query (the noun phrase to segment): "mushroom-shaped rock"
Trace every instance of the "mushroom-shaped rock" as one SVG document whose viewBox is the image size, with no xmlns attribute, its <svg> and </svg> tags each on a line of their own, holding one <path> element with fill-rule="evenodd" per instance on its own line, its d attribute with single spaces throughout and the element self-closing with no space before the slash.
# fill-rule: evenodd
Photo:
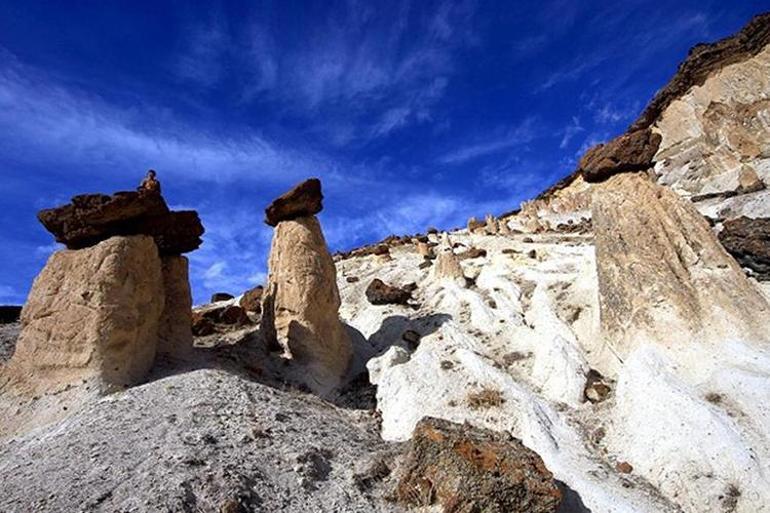
<svg viewBox="0 0 770 513">
<path fill-rule="evenodd" d="M 454 252 L 449 238 L 446 233 L 437 251 L 437 256 L 433 270 L 433 277 L 438 280 L 443 279 L 454 281 L 458 286 L 466 286 L 466 279 L 458 258 Z"/>
<path fill-rule="evenodd" d="M 265 220 L 266 224 L 275 227 L 279 222 L 304 217 L 312 216 L 318 213 L 322 210 L 322 202 L 323 198 L 320 180 L 316 178 L 310 178 L 297 185 L 287 192 L 274 200 L 265 210 Z"/>
<path fill-rule="evenodd" d="M 270 251 L 268 281 L 263 294 L 261 330 L 269 347 L 282 348 L 285 355 L 303 368 L 301 379 L 316 393 L 324 394 L 336 387 L 347 370 L 352 353 L 351 341 L 338 313 L 341 302 L 337 285 L 336 268 L 327 247 L 320 224 L 315 216 L 309 215 L 287 219 L 270 217 L 271 208 L 280 205 L 274 210 L 285 213 L 302 211 L 290 206 L 294 190 L 275 201 L 267 211 L 269 218 L 277 222 Z M 309 187 L 315 190 L 316 207 L 303 210 L 309 212 L 320 210 L 320 183 L 316 180 L 308 180 Z"/>
</svg>

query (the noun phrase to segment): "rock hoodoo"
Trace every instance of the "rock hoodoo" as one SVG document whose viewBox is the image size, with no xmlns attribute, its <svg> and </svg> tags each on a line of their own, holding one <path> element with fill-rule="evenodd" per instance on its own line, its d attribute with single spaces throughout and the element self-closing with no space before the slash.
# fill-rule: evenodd
<svg viewBox="0 0 770 513">
<path fill-rule="evenodd" d="M 267 223 L 275 225 L 269 260 L 269 274 L 262 301 L 262 332 L 269 347 L 281 347 L 285 357 L 290 358 L 306 370 L 302 377 L 310 388 L 322 395 L 334 388 L 347 370 L 352 353 L 351 342 L 339 317 L 340 298 L 336 278 L 336 268 L 329 252 L 318 220 L 313 214 L 320 212 L 322 198 L 319 180 L 312 179 L 300 184 L 273 202 L 266 210 Z"/>
<path fill-rule="evenodd" d="M 187 259 L 179 254 L 198 247 L 203 229 L 196 212 L 170 212 L 160 193 L 160 186 L 152 172 L 137 192 L 119 192 L 111 196 L 98 194 L 75 196 L 69 205 L 41 211 L 38 216 L 43 225 L 69 247 L 52 255 L 34 283 L 22 313 L 22 329 L 15 352 L 7 367 L 7 373 L 23 380 L 35 382 L 37 389 L 94 378 L 107 385 L 126 385 L 140 381 L 150 369 L 157 353 L 182 355 L 192 348 L 191 315 L 191 299 Z"/>
<path fill-rule="evenodd" d="M 646 337 L 653 342 L 671 344 L 688 340 L 722 340 L 732 338 L 763 340 L 767 338 L 767 322 L 762 320 L 770 311 L 766 301 L 720 244 L 706 221 L 689 202 L 669 189 L 654 183 L 643 173 L 615 175 L 594 191 L 593 220 L 595 234 L 602 328 L 606 339 L 614 342 L 613 352 L 622 359 L 632 349 Z"/>
</svg>

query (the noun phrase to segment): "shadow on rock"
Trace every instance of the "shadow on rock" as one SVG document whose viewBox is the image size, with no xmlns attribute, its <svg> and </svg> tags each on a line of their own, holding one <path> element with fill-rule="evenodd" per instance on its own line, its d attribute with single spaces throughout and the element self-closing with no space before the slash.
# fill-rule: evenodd
<svg viewBox="0 0 770 513">
<path fill-rule="evenodd" d="M 592 513 L 591 510 L 586 507 L 578 493 L 563 482 L 557 480 L 556 484 L 562 495 L 562 501 L 558 508 L 556 513 Z"/>
</svg>

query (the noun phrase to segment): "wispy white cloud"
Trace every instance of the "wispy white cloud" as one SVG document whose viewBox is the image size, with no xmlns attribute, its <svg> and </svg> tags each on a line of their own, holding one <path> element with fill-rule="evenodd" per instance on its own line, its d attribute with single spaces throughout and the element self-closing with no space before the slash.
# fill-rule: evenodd
<svg viewBox="0 0 770 513">
<path fill-rule="evenodd" d="M 506 130 L 503 135 L 494 135 L 460 147 L 445 154 L 438 159 L 440 163 L 449 164 L 459 164 L 484 156 L 496 153 L 519 146 L 525 145 L 533 140 L 537 134 L 534 117 L 527 117 L 522 122 L 515 126 Z"/>
<path fill-rule="evenodd" d="M 559 147 L 560 149 L 564 149 L 569 143 L 575 135 L 586 130 L 580 123 L 578 116 L 573 116 L 570 124 L 564 128 L 563 135 Z"/>
<path fill-rule="evenodd" d="M 12 286 L 0 284 L 0 301 L 9 302 L 19 302 L 23 299 L 21 294 L 14 288 Z"/>
<path fill-rule="evenodd" d="M 186 31 L 187 37 L 185 49 L 178 55 L 174 65 L 174 69 L 180 79 L 193 82 L 203 86 L 209 87 L 220 81 L 224 70 L 223 57 L 233 45 L 228 33 L 225 19 L 220 16 L 216 16 L 208 23 L 198 23 L 188 27 Z"/>
<path fill-rule="evenodd" d="M 258 180 L 271 182 L 277 179 L 299 178 L 310 169 L 328 169 L 334 166 L 327 158 L 301 146 L 271 140 L 257 132 L 246 129 L 236 136 L 207 133 L 199 127 L 190 126 L 149 105 L 136 105 L 130 108 L 120 108 L 96 96 L 58 83 L 41 71 L 21 64 L 9 52 L 0 51 L 0 144 L 4 156 L 20 162 L 68 164 L 80 168 L 84 163 L 96 170 L 110 169 L 113 173 L 131 172 L 152 167 L 181 178 L 224 182 L 234 180 Z"/>
</svg>

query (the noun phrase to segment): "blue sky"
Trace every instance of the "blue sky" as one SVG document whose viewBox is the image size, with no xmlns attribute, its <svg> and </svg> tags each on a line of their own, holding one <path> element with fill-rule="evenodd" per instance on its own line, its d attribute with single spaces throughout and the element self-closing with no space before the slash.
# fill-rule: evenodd
<svg viewBox="0 0 770 513">
<path fill-rule="evenodd" d="M 170 206 L 198 209 L 207 230 L 202 248 L 191 254 L 191 277 L 196 303 L 218 290 L 237 293 L 263 280 L 272 229 L 262 223 L 264 207 L 277 195 L 308 175 L 322 178 L 326 200 L 321 219 L 331 249 L 347 249 L 386 236 L 462 225 L 469 216 L 509 211 L 573 169 L 578 156 L 588 146 L 623 132 L 658 88 L 664 85 L 694 43 L 726 37 L 768 6 L 767 1 L 511 1 L 263 2 L 37 2 L 0 0 L 0 224 L 0 303 L 23 303 L 33 279 L 56 246 L 34 216 L 39 209 L 67 202 L 73 194 L 133 189 L 149 167 L 157 170 Z"/>
</svg>

